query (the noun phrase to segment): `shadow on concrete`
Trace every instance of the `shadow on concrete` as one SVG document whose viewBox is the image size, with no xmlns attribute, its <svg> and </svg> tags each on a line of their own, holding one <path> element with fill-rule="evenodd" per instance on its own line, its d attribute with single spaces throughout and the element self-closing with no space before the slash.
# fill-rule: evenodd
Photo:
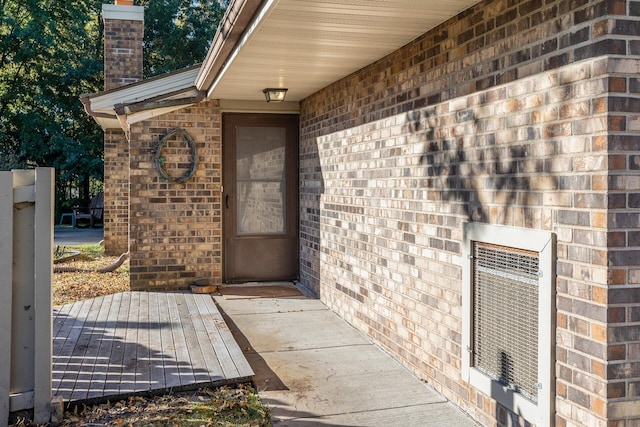
<svg viewBox="0 0 640 427">
<path fill-rule="evenodd" d="M 249 340 L 229 316 L 225 312 L 217 303 L 217 307 L 235 340 L 242 350 L 244 355 L 254 372 L 253 382 L 256 388 L 261 391 L 263 390 L 280 391 L 289 389 L 269 366 L 262 356 L 253 348 Z"/>
</svg>

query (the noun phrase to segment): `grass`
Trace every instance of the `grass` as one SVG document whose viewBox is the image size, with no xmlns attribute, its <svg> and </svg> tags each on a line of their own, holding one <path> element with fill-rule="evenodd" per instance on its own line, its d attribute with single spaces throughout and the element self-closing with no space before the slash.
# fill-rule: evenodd
<svg viewBox="0 0 640 427">
<path fill-rule="evenodd" d="M 126 400 L 96 405 L 77 407 L 65 414 L 65 419 L 56 427 L 95 426 L 167 427 L 234 426 L 259 427 L 272 427 L 269 411 L 262 403 L 256 391 L 251 385 L 241 384 L 235 387 L 204 388 L 196 391 L 172 393 L 161 396 L 149 397 L 133 396 Z M 53 423 L 39 426 L 21 419 L 11 427 L 53 427 Z"/>
<path fill-rule="evenodd" d="M 247 426 L 256 427 L 271 426 L 269 410 L 261 401 L 256 391 L 249 385 L 240 385 L 236 387 L 206 388 L 193 392 L 179 392 L 153 397 L 132 396 L 127 400 L 99 405 L 85 406 L 66 412 L 64 421 L 57 426 L 65 427 L 93 425 L 99 426 L 167 427 L 179 426 Z M 66 304 L 113 293 L 129 291 L 129 272 L 128 261 L 112 273 L 79 272 L 55 273 L 53 280 L 53 305 Z M 93 271 L 112 263 L 118 258 L 104 255 L 104 248 L 99 245 L 85 245 L 60 248 L 55 248 L 54 257 L 61 257 L 66 253 L 80 251 L 80 256 L 55 266 L 70 267 Z M 35 425 L 25 421 L 21 421 L 13 425 L 17 427 L 31 427 Z"/>
<path fill-rule="evenodd" d="M 54 248 L 54 258 L 59 258 L 65 253 L 79 251 L 88 258 L 95 259 L 99 258 L 104 256 L 104 247 L 98 244 L 86 244 L 88 245 L 68 246 L 58 246 Z"/>
</svg>

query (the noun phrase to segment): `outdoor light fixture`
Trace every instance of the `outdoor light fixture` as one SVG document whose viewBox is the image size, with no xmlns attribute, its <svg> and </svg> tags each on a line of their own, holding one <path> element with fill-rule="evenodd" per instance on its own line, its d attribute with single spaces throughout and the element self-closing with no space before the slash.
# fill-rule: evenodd
<svg viewBox="0 0 640 427">
<path fill-rule="evenodd" d="M 265 88 L 263 91 L 266 101 L 267 102 L 283 102 L 285 98 L 286 94 L 288 90 L 287 88 Z"/>
</svg>

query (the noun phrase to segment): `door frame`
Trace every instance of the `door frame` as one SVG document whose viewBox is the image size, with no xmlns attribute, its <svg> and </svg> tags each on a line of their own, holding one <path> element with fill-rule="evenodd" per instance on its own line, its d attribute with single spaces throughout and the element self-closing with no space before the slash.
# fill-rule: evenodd
<svg viewBox="0 0 640 427">
<path fill-rule="evenodd" d="M 298 280 L 300 271 L 299 222 L 299 114 L 277 113 L 262 113 L 222 112 L 222 190 L 221 194 L 222 228 L 222 283 L 236 283 L 283 280 Z M 233 256 L 228 242 L 230 238 L 230 227 L 236 227 L 235 210 L 229 211 L 226 206 L 226 200 L 233 200 L 236 195 L 235 179 L 236 169 L 235 161 L 231 162 L 226 159 L 228 155 L 235 156 L 235 134 L 233 130 L 238 124 L 257 127 L 273 125 L 274 121 L 281 121 L 288 129 L 286 148 L 286 170 L 285 174 L 286 192 L 285 222 L 286 226 L 285 239 L 292 239 L 295 248 L 291 255 L 295 268 L 295 274 L 279 279 L 265 278 L 241 278 L 231 277 L 232 273 L 228 271 L 228 257 Z M 240 237 L 234 235 L 233 239 L 268 239 L 274 235 L 266 236 L 252 235 Z"/>
</svg>

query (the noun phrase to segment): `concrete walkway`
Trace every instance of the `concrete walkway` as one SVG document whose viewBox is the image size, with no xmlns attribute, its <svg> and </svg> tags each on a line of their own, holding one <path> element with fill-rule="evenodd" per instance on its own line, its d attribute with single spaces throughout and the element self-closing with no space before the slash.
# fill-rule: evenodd
<svg viewBox="0 0 640 427">
<path fill-rule="evenodd" d="M 254 380 L 260 391 L 260 396 L 272 407 L 274 426 L 435 426 L 460 427 L 475 426 L 474 422 L 445 399 L 415 377 L 386 353 L 372 343 L 318 300 L 299 296 L 268 298 L 253 297 L 245 292 L 241 295 L 226 295 L 216 296 L 215 300 L 231 330 L 256 374 Z"/>
</svg>

